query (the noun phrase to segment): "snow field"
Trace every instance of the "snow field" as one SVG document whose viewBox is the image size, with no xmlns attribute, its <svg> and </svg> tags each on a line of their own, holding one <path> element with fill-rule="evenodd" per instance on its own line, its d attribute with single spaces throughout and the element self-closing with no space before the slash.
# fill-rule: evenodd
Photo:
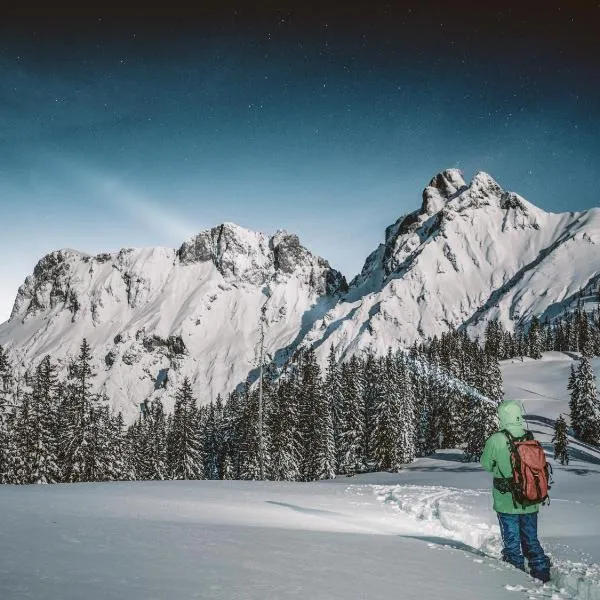
<svg viewBox="0 0 600 600">
<path fill-rule="evenodd" d="M 307 484 L 196 481 L 95 484 L 62 484 L 47 486 L 0 486 L 0 513 L 4 516 L 0 541 L 0 597 L 4 600 L 98 600 L 269 599 L 354 600 L 443 598 L 450 600 L 488 598 L 492 600 L 514 597 L 504 586 L 508 580 L 511 585 L 526 585 L 526 575 L 484 568 L 480 563 L 465 561 L 461 553 L 440 552 L 417 537 L 418 529 L 410 520 L 390 519 L 371 491 L 363 497 L 346 494 L 347 481 Z"/>
<path fill-rule="evenodd" d="M 501 540 L 491 501 L 491 477 L 475 463 L 465 463 L 459 450 L 443 451 L 405 466 L 400 473 L 371 473 L 316 483 L 217 481 L 128 482 L 37 486 L 0 486 L 0 600 L 185 600 L 195 598 L 214 600 L 359 600 L 397 599 L 490 600 L 510 598 L 600 600 L 600 451 L 571 440 L 571 461 L 567 467 L 555 463 L 551 505 L 540 510 L 539 540 L 553 561 L 553 582 L 543 585 L 500 560 Z M 523 401 L 535 436 L 551 452 L 552 420 L 567 408 L 566 379 L 571 359 L 568 355 L 548 353 L 542 361 L 504 361 L 507 397 Z"/>
</svg>

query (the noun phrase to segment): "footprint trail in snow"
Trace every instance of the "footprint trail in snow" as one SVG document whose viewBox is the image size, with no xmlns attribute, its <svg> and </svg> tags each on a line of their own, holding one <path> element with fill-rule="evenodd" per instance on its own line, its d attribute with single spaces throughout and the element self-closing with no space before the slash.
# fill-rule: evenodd
<svg viewBox="0 0 600 600">
<path fill-rule="evenodd" d="M 362 496 L 373 492 L 380 504 L 393 514 L 410 520 L 419 534 L 412 536 L 426 542 L 433 548 L 451 548 L 464 551 L 466 556 L 479 563 L 488 562 L 489 567 L 506 569 L 508 575 L 512 567 L 500 561 L 502 544 L 498 524 L 489 521 L 489 516 L 480 508 L 490 501 L 489 491 L 418 485 L 354 485 L 346 489 L 349 495 Z M 600 600 L 600 564 L 583 561 L 559 560 L 554 556 L 553 547 L 545 544 L 545 549 L 552 559 L 552 582 L 547 584 L 536 583 L 533 579 L 530 586 L 506 584 L 506 590 L 524 593 L 529 599 L 548 598 L 556 600 Z"/>
</svg>

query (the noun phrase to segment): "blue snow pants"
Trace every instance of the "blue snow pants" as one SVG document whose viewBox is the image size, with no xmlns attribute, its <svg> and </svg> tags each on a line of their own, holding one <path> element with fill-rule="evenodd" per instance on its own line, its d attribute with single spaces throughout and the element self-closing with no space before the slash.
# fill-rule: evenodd
<svg viewBox="0 0 600 600">
<path fill-rule="evenodd" d="M 537 537 L 537 528 L 538 512 L 526 514 L 515 514 L 497 513 L 499 521 L 501 534 L 504 547 L 502 551 L 502 559 L 520 569 L 525 570 L 525 558 L 527 558 L 529 569 L 532 576 L 545 582 L 550 580 L 550 559 L 544 552 Z"/>
</svg>

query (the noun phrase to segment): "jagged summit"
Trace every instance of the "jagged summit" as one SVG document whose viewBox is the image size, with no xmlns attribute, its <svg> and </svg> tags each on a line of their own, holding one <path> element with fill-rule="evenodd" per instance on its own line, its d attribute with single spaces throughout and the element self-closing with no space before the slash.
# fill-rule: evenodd
<svg viewBox="0 0 600 600">
<path fill-rule="evenodd" d="M 526 323 L 535 315 L 550 319 L 565 310 L 581 291 L 600 282 L 600 261 L 597 254 L 600 243 L 600 211 L 595 209 L 582 213 L 553 214 L 545 212 L 515 193 L 504 190 L 492 176 L 482 171 L 477 172 L 470 183 L 466 184 L 460 170 L 448 169 L 434 176 L 424 190 L 421 208 L 399 218 L 385 230 L 385 240 L 367 259 L 360 274 L 351 282 L 349 292 L 325 319 L 327 326 L 325 340 L 321 331 L 315 330 L 308 333 L 306 343 L 318 343 L 320 347 L 333 345 L 343 357 L 366 349 L 384 353 L 387 347 L 406 347 L 422 337 L 437 335 L 449 328 L 463 327 L 480 336 L 489 318 L 498 318 L 509 331 L 517 322 Z"/>
<path fill-rule="evenodd" d="M 186 265 L 211 261 L 223 277 L 231 281 L 239 281 L 262 285 L 277 275 L 290 275 L 294 273 L 311 273 L 327 271 L 325 288 L 319 288 L 324 293 L 334 293 L 336 286 L 344 286 L 343 277 L 340 273 L 332 269 L 326 260 L 313 254 L 301 244 L 298 235 L 280 229 L 271 237 L 244 228 L 232 223 L 225 223 L 209 230 L 203 231 L 187 242 L 183 243 L 177 252 L 177 256 L 182 265 Z"/>
<path fill-rule="evenodd" d="M 431 215 L 436 213 L 443 208 L 448 201 L 467 188 L 462 172 L 457 169 L 447 169 L 433 177 L 429 184 L 423 191 L 421 213 Z"/>
</svg>

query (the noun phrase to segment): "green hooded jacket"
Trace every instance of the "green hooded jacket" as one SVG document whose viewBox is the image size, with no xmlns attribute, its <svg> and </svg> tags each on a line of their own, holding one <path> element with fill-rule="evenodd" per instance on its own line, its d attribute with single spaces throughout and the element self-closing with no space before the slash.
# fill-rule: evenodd
<svg viewBox="0 0 600 600">
<path fill-rule="evenodd" d="M 505 434 L 500 431 L 490 436 L 486 443 L 480 462 L 484 469 L 493 474 L 494 477 L 512 477 L 512 469 L 508 441 Z M 498 407 L 498 415 L 500 423 L 500 430 L 506 429 L 515 437 L 522 437 L 525 433 L 524 422 L 520 405 L 515 401 L 503 401 Z M 493 488 L 493 507 L 496 512 L 511 514 L 520 514 L 533 513 L 539 511 L 539 503 L 525 507 L 518 504 L 516 508 L 513 502 L 513 498 L 510 492 L 503 493 Z"/>
</svg>

